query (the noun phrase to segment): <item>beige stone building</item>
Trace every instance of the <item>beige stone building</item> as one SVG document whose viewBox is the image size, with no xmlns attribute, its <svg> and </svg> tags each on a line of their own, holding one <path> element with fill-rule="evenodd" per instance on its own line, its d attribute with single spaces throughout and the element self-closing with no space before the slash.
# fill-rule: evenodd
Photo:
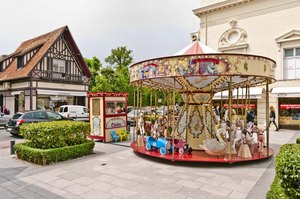
<svg viewBox="0 0 300 199">
<path fill-rule="evenodd" d="M 277 113 L 277 122 L 279 122 L 280 128 L 288 128 L 299 129 L 300 119 L 300 20 L 300 0 L 201 0 L 201 6 L 193 11 L 195 15 L 199 17 L 200 21 L 200 28 L 199 33 L 201 41 L 212 48 L 225 53 L 244 53 L 258 55 L 268 57 L 276 61 L 277 65 L 275 72 L 276 83 L 270 85 L 270 105 L 274 106 Z M 265 99 L 265 90 L 263 87 L 262 92 L 251 99 L 256 104 L 257 124 L 264 124 L 266 114 Z"/>
</svg>

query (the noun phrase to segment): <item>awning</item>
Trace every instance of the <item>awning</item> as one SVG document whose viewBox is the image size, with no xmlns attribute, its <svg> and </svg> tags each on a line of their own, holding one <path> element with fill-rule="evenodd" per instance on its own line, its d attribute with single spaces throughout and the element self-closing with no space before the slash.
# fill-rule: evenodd
<svg viewBox="0 0 300 199">
<path fill-rule="evenodd" d="M 53 101 L 67 101 L 67 97 L 61 96 L 50 96 L 50 99 Z"/>
<path fill-rule="evenodd" d="M 87 92 L 83 92 L 69 91 L 65 91 L 51 90 L 37 89 L 37 93 L 43 95 L 49 95 L 60 96 L 58 95 L 67 96 L 87 96 Z"/>
<path fill-rule="evenodd" d="M 19 95 L 22 94 L 20 93 L 24 91 L 13 91 L 12 93 L 11 91 L 11 95 Z"/>
<path fill-rule="evenodd" d="M 273 88 L 271 93 L 275 95 L 275 96 L 282 97 L 295 97 L 300 96 L 300 87 L 275 87 Z"/>
<path fill-rule="evenodd" d="M 250 92 L 250 99 L 260 99 L 262 94 L 263 88 L 259 87 L 250 87 L 249 90 L 250 88 L 249 94 Z M 228 90 L 220 92 L 219 92 L 214 95 L 213 99 L 228 99 Z M 239 88 L 238 91 L 238 98 L 240 99 L 243 98 L 241 97 L 246 98 L 246 89 L 244 88 Z M 232 96 L 233 99 L 237 99 L 237 89 L 234 89 L 232 93 L 233 93 Z"/>
</svg>

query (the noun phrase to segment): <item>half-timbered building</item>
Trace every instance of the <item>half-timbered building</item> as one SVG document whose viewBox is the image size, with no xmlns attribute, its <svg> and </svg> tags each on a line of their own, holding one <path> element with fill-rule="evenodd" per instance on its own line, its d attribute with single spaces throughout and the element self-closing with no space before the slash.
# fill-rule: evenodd
<svg viewBox="0 0 300 199">
<path fill-rule="evenodd" d="M 51 32 L 23 42 L 12 54 L 0 56 L 0 107 L 6 106 L 11 114 L 20 111 L 24 111 L 40 109 L 54 109 L 64 104 L 87 105 L 88 80 L 91 76 L 89 69 L 84 60 L 72 36 L 68 27 L 64 26 Z"/>
</svg>

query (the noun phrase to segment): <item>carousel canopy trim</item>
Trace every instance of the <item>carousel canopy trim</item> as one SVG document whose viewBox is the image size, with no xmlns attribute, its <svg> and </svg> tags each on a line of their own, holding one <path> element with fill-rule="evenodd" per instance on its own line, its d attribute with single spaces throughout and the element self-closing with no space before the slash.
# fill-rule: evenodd
<svg viewBox="0 0 300 199">
<path fill-rule="evenodd" d="M 141 81 L 143 86 L 158 89 L 169 89 L 180 90 L 183 92 L 210 92 L 215 93 L 229 89 L 228 88 L 230 79 L 233 88 L 238 88 L 258 86 L 264 85 L 267 82 L 271 83 L 275 82 L 274 75 L 276 65 L 274 61 L 265 57 L 242 54 L 200 54 L 196 55 L 187 55 L 166 57 L 148 60 L 136 63 L 130 66 L 130 80 L 133 85 L 138 85 Z"/>
</svg>

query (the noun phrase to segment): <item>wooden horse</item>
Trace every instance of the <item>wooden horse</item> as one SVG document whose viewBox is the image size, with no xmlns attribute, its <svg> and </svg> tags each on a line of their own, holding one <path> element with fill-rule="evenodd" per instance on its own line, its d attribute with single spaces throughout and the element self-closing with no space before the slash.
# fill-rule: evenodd
<svg viewBox="0 0 300 199">
<path fill-rule="evenodd" d="M 140 114 L 138 117 L 138 128 L 140 131 L 140 135 L 143 135 L 141 136 L 145 135 L 145 130 L 144 125 L 145 127 L 144 115 L 145 114 L 141 113 Z"/>
</svg>

